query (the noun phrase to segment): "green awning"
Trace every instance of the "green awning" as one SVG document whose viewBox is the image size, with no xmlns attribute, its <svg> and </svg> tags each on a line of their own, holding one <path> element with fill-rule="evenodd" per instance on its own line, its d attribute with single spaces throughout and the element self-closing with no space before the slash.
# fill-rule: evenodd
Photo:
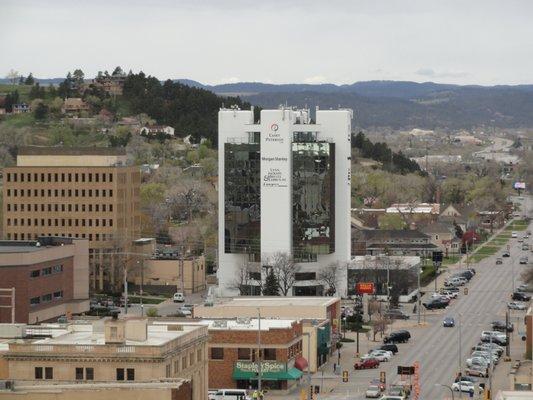
<svg viewBox="0 0 533 400">
<path fill-rule="evenodd" d="M 303 375 L 302 371 L 295 368 L 291 368 L 286 371 L 274 372 L 268 372 L 262 373 L 262 380 L 297 380 Z M 234 367 L 232 378 L 235 380 L 257 380 L 258 378 L 255 372 L 247 371 L 243 371 Z"/>
</svg>

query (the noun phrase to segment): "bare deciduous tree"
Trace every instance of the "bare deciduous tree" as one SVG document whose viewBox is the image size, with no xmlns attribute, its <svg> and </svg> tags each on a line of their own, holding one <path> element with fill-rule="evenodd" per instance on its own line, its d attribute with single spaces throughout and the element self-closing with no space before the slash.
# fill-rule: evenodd
<svg viewBox="0 0 533 400">
<path fill-rule="evenodd" d="M 373 341 L 377 340 L 376 339 L 376 335 L 379 333 L 381 338 L 382 337 L 391 321 L 387 318 L 381 316 L 373 322 Z"/>
<path fill-rule="evenodd" d="M 279 290 L 283 296 L 287 296 L 295 281 L 295 275 L 300 270 L 299 266 L 295 265 L 293 259 L 286 253 L 277 252 L 272 257 L 271 263 L 273 270 L 278 282 Z"/>
<path fill-rule="evenodd" d="M 341 270 L 341 266 L 339 262 L 335 262 L 330 264 L 323 270 L 318 274 L 318 280 L 322 282 L 329 288 L 326 291 L 326 295 L 332 296 L 337 292 L 336 287 L 339 279 L 339 275 Z"/>
<path fill-rule="evenodd" d="M 259 283 L 259 292 L 262 292 L 263 289 L 262 280 L 253 279 L 251 274 L 259 272 L 261 271 L 256 271 L 248 261 L 244 261 L 237 270 L 236 275 L 234 279 L 227 287 L 230 289 L 238 290 L 240 295 L 251 295 L 250 290 L 252 283 Z"/>
<path fill-rule="evenodd" d="M 13 69 L 11 69 L 6 76 L 6 79 L 10 80 L 12 85 L 15 85 L 20 75 L 19 72 Z"/>
</svg>

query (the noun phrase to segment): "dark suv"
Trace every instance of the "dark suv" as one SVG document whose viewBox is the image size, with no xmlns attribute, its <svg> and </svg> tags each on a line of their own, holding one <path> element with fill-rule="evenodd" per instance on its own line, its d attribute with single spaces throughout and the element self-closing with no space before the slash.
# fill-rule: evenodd
<svg viewBox="0 0 533 400">
<path fill-rule="evenodd" d="M 379 347 L 379 350 L 391 351 L 394 355 L 395 354 L 398 352 L 398 346 L 395 344 L 389 343 L 391 344 L 384 344 Z"/>
<path fill-rule="evenodd" d="M 447 307 L 449 303 L 443 300 L 439 299 L 434 299 L 422 304 L 424 305 L 424 307 L 429 310 L 434 309 L 443 309 Z"/>
<path fill-rule="evenodd" d="M 530 296 L 525 294 L 521 292 L 514 292 L 511 297 L 513 299 L 511 300 L 520 301 L 528 301 L 532 298 Z"/>
<path fill-rule="evenodd" d="M 385 344 L 392 343 L 403 343 L 408 342 L 411 336 L 409 332 L 405 330 L 399 330 L 401 331 L 397 331 L 393 332 L 389 335 L 384 338 L 384 342 Z"/>
</svg>

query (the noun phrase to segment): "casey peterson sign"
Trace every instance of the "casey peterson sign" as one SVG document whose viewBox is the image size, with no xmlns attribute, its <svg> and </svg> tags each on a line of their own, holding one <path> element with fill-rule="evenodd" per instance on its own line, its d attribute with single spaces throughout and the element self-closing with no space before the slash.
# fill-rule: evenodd
<svg viewBox="0 0 533 400">
<path fill-rule="evenodd" d="M 374 292 L 374 283 L 370 282 L 358 282 L 360 283 L 356 283 L 356 293 L 361 294 L 373 294 Z"/>
</svg>

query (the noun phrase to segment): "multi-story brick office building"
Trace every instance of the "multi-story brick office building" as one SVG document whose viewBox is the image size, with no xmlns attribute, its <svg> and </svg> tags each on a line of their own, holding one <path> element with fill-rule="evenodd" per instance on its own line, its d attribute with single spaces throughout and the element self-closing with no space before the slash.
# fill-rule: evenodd
<svg viewBox="0 0 533 400">
<path fill-rule="evenodd" d="M 140 170 L 128 165 L 124 149 L 100 148 L 27 147 L 20 149 L 17 158 L 17 167 L 4 168 L 3 207 L 3 230 L 5 238 L 12 240 L 30 240 L 40 236 L 58 236 L 89 239 L 90 285 L 95 290 L 120 290 L 122 279 L 122 266 L 127 259 L 132 240 L 137 239 L 140 233 L 140 208 L 139 204 Z"/>
<path fill-rule="evenodd" d="M 207 356 L 207 347 L 208 333 L 207 326 L 186 324 L 160 325 L 150 325 L 146 319 L 132 318 L 126 320 L 109 318 L 88 324 L 72 324 L 65 328 L 43 327 L 32 327 L 31 331 L 34 336 L 50 335 L 49 337 L 36 339 L 22 338 L 8 343 L 8 350 L 2 352 L 9 380 L 14 381 L 15 387 L 26 384 L 107 383 L 122 382 L 126 385 L 130 383 L 152 382 L 157 380 L 181 378 L 190 382 L 191 398 L 195 400 L 207 400 L 208 365 Z"/>
<path fill-rule="evenodd" d="M 84 239 L 61 238 L 55 237 L 42 237 L 37 241 L 0 241 L 0 313 L 0 323 L 36 323 L 52 319 L 62 315 L 82 313 L 89 310 L 88 265 L 88 241 Z"/>
</svg>

